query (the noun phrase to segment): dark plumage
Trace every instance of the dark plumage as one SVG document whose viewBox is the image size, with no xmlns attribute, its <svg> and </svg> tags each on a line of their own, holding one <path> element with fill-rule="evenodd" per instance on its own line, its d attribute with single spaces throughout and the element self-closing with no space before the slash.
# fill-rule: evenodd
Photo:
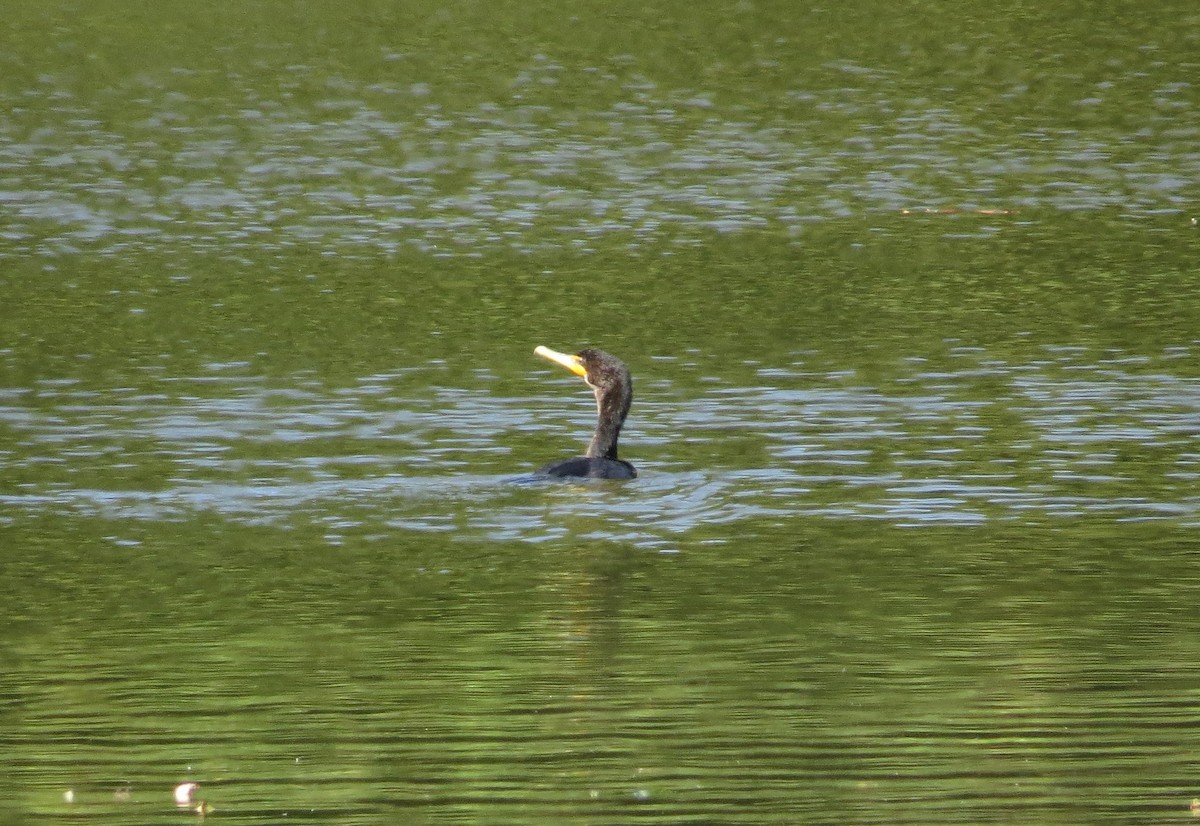
<svg viewBox="0 0 1200 826">
<path fill-rule="evenodd" d="M 565 367 L 583 378 L 592 389 L 596 399 L 598 418 L 596 428 L 585 456 L 549 464 L 539 470 L 538 474 L 560 477 L 578 477 L 612 479 L 633 479 L 638 474 L 631 464 L 618 458 L 618 439 L 632 402 L 632 380 L 628 369 L 619 359 L 605 352 L 591 348 L 585 349 L 574 355 L 563 354 L 545 347 L 537 347 L 535 353 Z"/>
</svg>

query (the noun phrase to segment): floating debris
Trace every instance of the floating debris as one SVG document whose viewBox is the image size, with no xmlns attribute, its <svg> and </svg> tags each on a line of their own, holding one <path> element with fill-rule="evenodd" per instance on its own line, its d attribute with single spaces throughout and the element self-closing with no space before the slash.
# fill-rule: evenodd
<svg viewBox="0 0 1200 826">
<path fill-rule="evenodd" d="M 185 782 L 176 786 L 174 790 L 174 798 L 177 807 L 189 809 L 201 817 L 205 817 L 216 809 L 208 801 L 192 799 L 200 787 L 198 783 L 192 782 Z"/>
<path fill-rule="evenodd" d="M 192 782 L 185 782 L 176 786 L 174 790 L 174 798 L 177 806 L 183 808 L 192 806 L 192 796 L 199 789 L 199 784 Z"/>
</svg>

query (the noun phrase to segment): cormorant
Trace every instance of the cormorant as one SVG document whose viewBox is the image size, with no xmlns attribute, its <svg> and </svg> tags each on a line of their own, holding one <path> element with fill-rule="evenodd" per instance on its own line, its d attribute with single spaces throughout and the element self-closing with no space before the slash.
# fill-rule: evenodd
<svg viewBox="0 0 1200 826">
<path fill-rule="evenodd" d="M 633 479 L 638 473 L 630 463 L 617 458 L 618 437 L 632 403 L 632 378 L 626 365 L 614 356 L 596 349 L 587 348 L 574 355 L 564 354 L 543 346 L 535 348 L 535 353 L 566 368 L 582 378 L 592 388 L 597 404 L 598 422 L 585 456 L 548 464 L 539 470 L 537 474 L 561 477 L 578 477 L 612 479 Z"/>
</svg>

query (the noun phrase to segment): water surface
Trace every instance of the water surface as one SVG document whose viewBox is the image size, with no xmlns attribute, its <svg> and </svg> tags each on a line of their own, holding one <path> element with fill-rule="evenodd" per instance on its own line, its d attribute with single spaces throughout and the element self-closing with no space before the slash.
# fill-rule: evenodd
<svg viewBox="0 0 1200 826">
<path fill-rule="evenodd" d="M 172 788 L 187 781 L 221 822 L 404 823 L 1155 823 L 1189 821 L 1200 789 L 1194 739 L 1200 654 L 1196 565 L 1200 516 L 1200 290 L 1197 286 L 1197 12 L 1185 2 L 1144 9 L 962 7 L 953 14 L 915 4 L 606 4 L 604 8 L 367 2 L 343 9 L 167 3 L 141 9 L 17 3 L 0 35 L 0 540 L 0 816 L 18 822 L 197 821 L 201 813 L 173 804 Z M 636 401 L 620 445 L 641 475 L 630 484 L 546 483 L 530 472 L 583 448 L 595 413 L 585 386 L 532 355 L 534 346 L 608 348 L 634 369 Z"/>
</svg>

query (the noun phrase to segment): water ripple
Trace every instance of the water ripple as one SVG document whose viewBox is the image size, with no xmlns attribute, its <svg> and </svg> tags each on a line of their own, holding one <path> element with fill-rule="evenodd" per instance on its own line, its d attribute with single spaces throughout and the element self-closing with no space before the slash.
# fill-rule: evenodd
<svg viewBox="0 0 1200 826">
<path fill-rule="evenodd" d="M 965 123 L 955 111 L 919 100 L 909 102 L 893 74 L 863 69 L 845 76 L 873 87 L 870 96 L 857 86 L 815 93 L 785 92 L 784 100 L 806 102 L 817 121 L 803 128 L 764 119 L 756 109 L 706 106 L 697 91 L 626 87 L 627 99 L 611 100 L 592 111 L 559 110 L 523 99 L 519 81 L 511 100 L 484 101 L 458 110 L 433 99 L 399 116 L 368 102 L 379 95 L 349 80 L 319 83 L 332 95 L 304 109 L 258 98 L 256 90 L 231 86 L 226 111 L 196 122 L 189 113 L 197 103 L 166 85 L 140 89 L 130 105 L 143 119 L 126 129 L 106 128 L 85 105 L 63 102 L 51 127 L 0 126 L 0 200 L 6 211 L 7 256 L 63 252 L 79 242 L 109 243 L 114 250 L 170 244 L 197 249 L 281 249 L 311 243 L 394 252 L 405 247 L 446 255 L 478 255 L 482 245 L 502 244 L 521 250 L 568 246 L 585 249 L 600 236 L 630 236 L 634 245 L 667 237 L 685 243 L 698 232 L 738 233 L 767 227 L 798 235 L 806 224 L 861 212 L 1067 210 L 1119 208 L 1127 215 L 1151 215 L 1188 209 L 1198 170 L 1194 129 L 1175 128 L 1188 101 L 1168 90 L 1175 107 L 1153 116 L 1135 143 L 1122 132 L 1060 130 L 1002 136 Z M 61 227 L 51 243 L 37 230 L 46 222 Z M 312 67 L 296 67 L 299 83 Z"/>
<path fill-rule="evenodd" d="M 553 408 L 543 389 L 530 383 L 528 395 L 499 396 L 484 388 L 430 387 L 424 396 L 393 388 L 402 375 L 365 377 L 356 387 L 328 391 L 305 383 L 275 388 L 252 376 L 228 375 L 166 380 L 145 392 L 84 390 L 69 383 L 50 383 L 0 396 L 0 421 L 13 437 L 0 457 L 7 483 L 0 501 L 8 521 L 32 514 L 71 512 L 112 518 L 179 519 L 207 511 L 254 523 L 337 523 L 330 535 L 389 527 L 537 540 L 572 534 L 626 540 L 666 549 L 685 533 L 704 530 L 721 542 L 756 520 L 781 522 L 807 516 L 881 520 L 896 524 L 975 524 L 991 520 L 1041 521 L 1082 516 L 1196 522 L 1200 507 L 1200 384 L 1135 365 L 1089 364 L 1077 353 L 1035 364 L 1005 365 L 963 353 L 962 371 L 930 371 L 917 359 L 911 372 L 879 386 L 857 385 L 842 375 L 820 377 L 776 372 L 776 385 L 721 386 L 696 396 L 662 380 L 640 398 L 624 442 L 643 475 L 631 485 L 519 484 L 542 461 L 570 452 L 592 425 L 588 407 Z"/>
</svg>

